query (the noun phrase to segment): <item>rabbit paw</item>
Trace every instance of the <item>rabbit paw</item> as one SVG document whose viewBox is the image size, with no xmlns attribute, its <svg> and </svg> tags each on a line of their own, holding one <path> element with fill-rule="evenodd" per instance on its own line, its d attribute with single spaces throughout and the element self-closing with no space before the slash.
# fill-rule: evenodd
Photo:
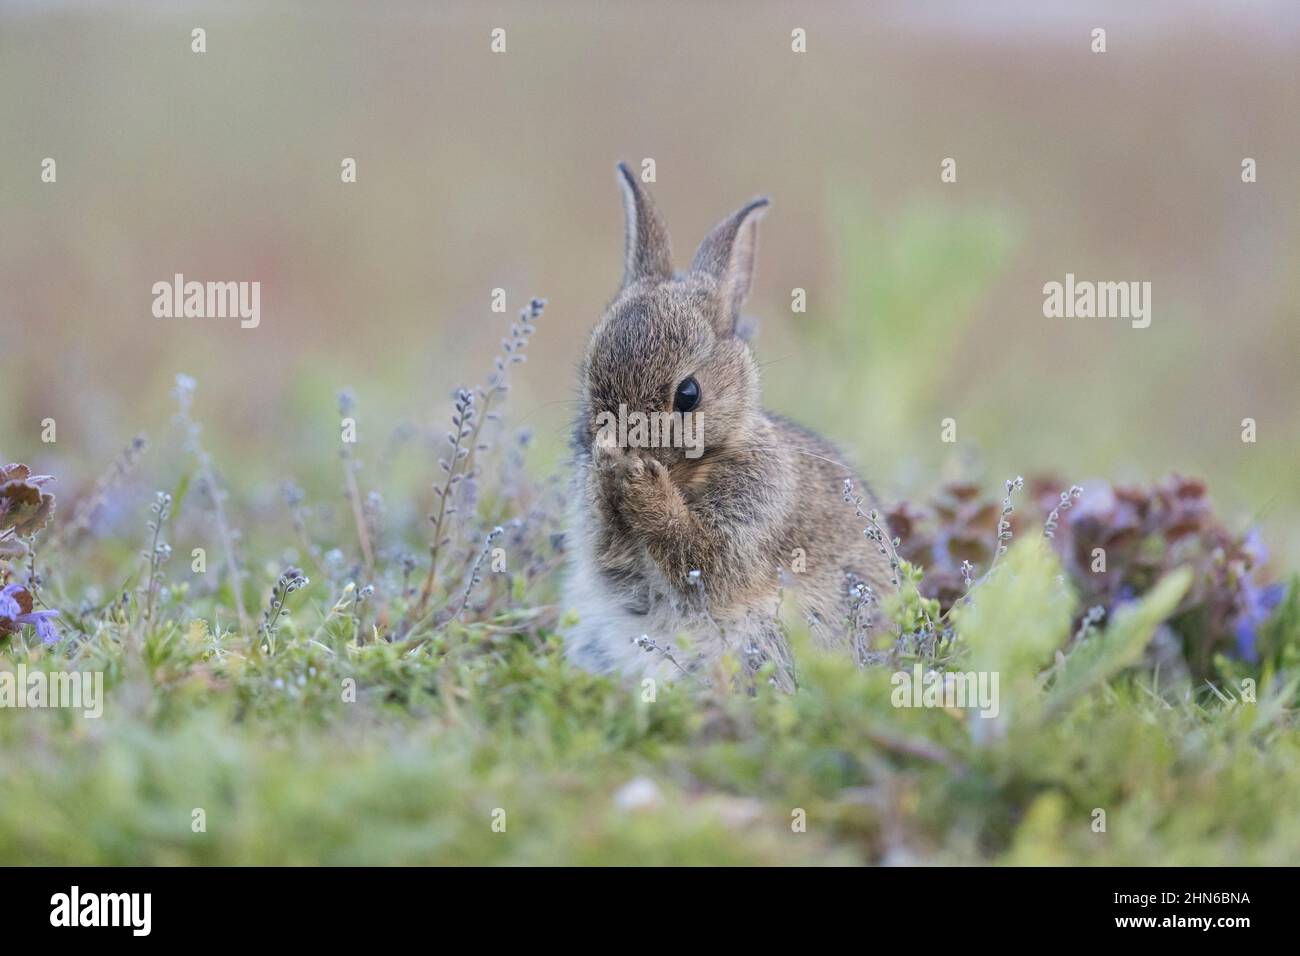
<svg viewBox="0 0 1300 956">
<path fill-rule="evenodd" d="M 629 509 L 640 521 L 652 523 L 656 527 L 662 528 L 675 515 L 679 508 L 684 508 L 684 503 L 666 468 L 656 459 L 630 454 L 625 462 L 624 495 Z"/>
<path fill-rule="evenodd" d="M 621 523 L 624 509 L 624 487 L 630 466 L 630 459 L 636 457 L 612 441 L 605 441 L 599 435 L 592 446 L 592 464 L 591 477 L 593 494 L 601 513 L 606 521 Z"/>
<path fill-rule="evenodd" d="M 627 475 L 631 459 L 635 457 L 626 449 L 611 441 L 607 441 L 598 436 L 593 446 L 592 457 L 595 474 L 603 486 L 612 490 L 620 486 Z"/>
</svg>

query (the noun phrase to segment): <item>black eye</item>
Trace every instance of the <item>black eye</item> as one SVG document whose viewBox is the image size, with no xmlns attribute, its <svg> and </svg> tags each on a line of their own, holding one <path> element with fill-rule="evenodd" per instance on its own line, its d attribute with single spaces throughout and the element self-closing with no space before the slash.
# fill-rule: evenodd
<svg viewBox="0 0 1300 956">
<path fill-rule="evenodd" d="M 673 406 L 675 411 L 681 413 L 689 412 L 698 405 L 701 393 L 699 384 L 694 377 L 690 376 L 683 380 L 678 386 L 675 393 Z"/>
</svg>

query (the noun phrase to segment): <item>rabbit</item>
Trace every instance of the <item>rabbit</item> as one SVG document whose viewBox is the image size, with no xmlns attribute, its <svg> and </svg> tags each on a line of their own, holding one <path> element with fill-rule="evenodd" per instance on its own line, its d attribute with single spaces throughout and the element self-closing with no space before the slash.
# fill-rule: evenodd
<svg viewBox="0 0 1300 956">
<path fill-rule="evenodd" d="M 820 645 L 850 647 L 849 618 L 860 613 L 861 584 L 882 599 L 898 581 L 880 541 L 869 538 L 846 495 L 845 479 L 865 490 L 829 441 L 760 407 L 759 371 L 740 317 L 755 264 L 756 226 L 770 204 L 765 197 L 752 200 L 716 226 L 701 243 L 688 271 L 674 273 L 667 234 L 654 202 L 625 164 L 616 166 L 627 218 L 622 286 L 590 335 L 578 370 L 579 408 L 571 439 L 575 476 L 566 536 L 571 555 L 563 605 L 577 616 L 564 635 L 568 657 L 586 670 L 668 679 L 691 675 L 705 680 L 728 652 L 750 674 L 774 660 L 775 683 L 789 683 L 792 667 L 778 618 L 780 601 L 794 599 Z M 694 417 L 698 442 L 646 442 L 653 429 L 613 426 L 621 412 L 625 421 L 638 412 L 674 422 Z M 669 435 L 690 435 L 685 426 Z"/>
</svg>

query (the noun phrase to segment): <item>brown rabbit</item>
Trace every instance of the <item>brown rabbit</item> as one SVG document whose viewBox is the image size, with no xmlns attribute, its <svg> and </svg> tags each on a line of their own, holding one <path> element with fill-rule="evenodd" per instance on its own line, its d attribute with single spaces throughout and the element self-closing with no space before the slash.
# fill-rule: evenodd
<svg viewBox="0 0 1300 956">
<path fill-rule="evenodd" d="M 830 442 L 760 407 L 758 367 L 738 324 L 754 266 L 757 224 L 769 201 L 756 198 L 714 228 L 701 244 L 687 272 L 673 272 L 667 234 L 652 200 L 623 163 L 617 169 L 627 214 L 625 268 L 621 289 L 592 333 L 579 370 L 580 408 L 572 438 L 577 473 L 569 535 L 573 559 L 566 587 L 566 604 L 578 618 L 567 636 L 571 658 L 588 669 L 667 677 L 707 670 L 728 651 L 751 672 L 768 660 L 777 661 L 778 683 L 788 683 L 789 660 L 776 616 L 783 582 L 822 644 L 848 646 L 855 587 L 865 583 L 878 598 L 891 590 L 891 566 L 842 496 L 845 479 L 857 480 Z"/>
</svg>

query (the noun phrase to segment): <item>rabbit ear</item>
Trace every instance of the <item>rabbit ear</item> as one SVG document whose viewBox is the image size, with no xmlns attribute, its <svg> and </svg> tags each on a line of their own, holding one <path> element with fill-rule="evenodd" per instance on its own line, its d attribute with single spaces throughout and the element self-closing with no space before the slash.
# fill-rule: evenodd
<svg viewBox="0 0 1300 956">
<path fill-rule="evenodd" d="M 672 274 L 671 254 L 667 233 L 653 201 L 626 164 L 621 161 L 617 166 L 617 178 L 623 194 L 626 220 L 625 267 L 623 288 L 642 278 L 669 278 Z"/>
<path fill-rule="evenodd" d="M 718 320 L 721 334 L 732 334 L 735 330 L 741 307 L 750 289 L 756 251 L 757 225 L 769 206 L 768 198 L 757 198 L 717 225 L 702 242 L 693 260 L 692 269 L 712 276 L 718 281 L 721 298 Z"/>
</svg>

